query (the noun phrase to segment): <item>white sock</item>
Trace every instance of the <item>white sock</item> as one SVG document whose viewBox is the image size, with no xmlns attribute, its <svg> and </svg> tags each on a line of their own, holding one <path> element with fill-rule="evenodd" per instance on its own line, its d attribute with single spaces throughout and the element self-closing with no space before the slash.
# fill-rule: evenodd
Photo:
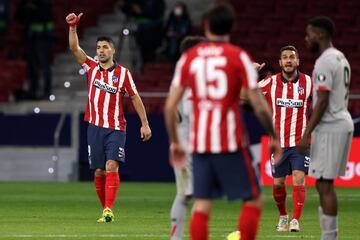
<svg viewBox="0 0 360 240">
<path fill-rule="evenodd" d="M 185 196 L 183 196 L 177 195 L 174 200 L 173 203 L 171 210 L 171 234 L 172 234 L 170 239 L 173 240 L 181 240 L 183 237 L 185 222 L 186 217 L 186 213 L 188 201 Z"/>
<path fill-rule="evenodd" d="M 337 240 L 338 238 L 337 218 L 337 216 L 331 216 L 324 214 L 320 206 L 319 208 L 319 215 L 321 231 L 321 240 Z"/>
</svg>

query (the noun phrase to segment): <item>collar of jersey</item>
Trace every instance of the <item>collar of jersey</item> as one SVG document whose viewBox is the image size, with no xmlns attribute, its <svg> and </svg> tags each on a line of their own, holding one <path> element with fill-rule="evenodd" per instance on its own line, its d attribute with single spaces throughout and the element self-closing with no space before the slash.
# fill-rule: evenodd
<svg viewBox="0 0 360 240">
<path fill-rule="evenodd" d="M 114 61 L 112 66 L 110 68 L 106 69 L 102 68 L 99 63 L 99 70 L 102 71 L 106 70 L 109 71 L 113 71 L 115 68 L 117 64 L 116 61 Z"/>
<path fill-rule="evenodd" d="M 291 82 L 292 83 L 296 83 L 299 79 L 299 71 L 297 71 L 297 75 L 295 79 L 291 81 L 289 81 L 283 77 L 282 73 L 280 71 L 280 78 L 283 83 L 287 83 Z"/>
</svg>

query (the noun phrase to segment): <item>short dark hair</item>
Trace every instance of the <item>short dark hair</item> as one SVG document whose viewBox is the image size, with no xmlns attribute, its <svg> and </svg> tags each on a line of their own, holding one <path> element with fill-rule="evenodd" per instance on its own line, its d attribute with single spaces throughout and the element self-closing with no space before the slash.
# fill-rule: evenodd
<svg viewBox="0 0 360 240">
<path fill-rule="evenodd" d="M 297 49 L 295 49 L 297 48 L 291 45 L 287 45 L 283 47 L 280 49 L 280 57 L 282 53 L 282 52 L 286 50 L 294 51 L 296 54 L 298 58 L 299 56 L 299 54 Z"/>
<path fill-rule="evenodd" d="M 180 53 L 182 53 L 196 45 L 201 42 L 205 40 L 206 40 L 206 38 L 199 36 L 188 36 L 184 38 L 180 44 L 179 51 L 180 49 Z"/>
<path fill-rule="evenodd" d="M 217 3 L 219 4 L 212 5 L 204 14 L 204 20 L 208 20 L 209 26 L 211 33 L 218 35 L 226 35 L 230 33 L 234 21 L 235 15 L 234 10 L 231 5 L 230 5 L 226 3 Z"/>
<path fill-rule="evenodd" d="M 321 29 L 324 31 L 325 31 L 327 37 L 330 38 L 332 37 L 335 32 L 335 25 L 333 21 L 329 17 L 323 16 L 317 16 L 319 17 L 315 17 L 310 20 L 309 20 L 308 24 Z"/>
<path fill-rule="evenodd" d="M 101 36 L 97 38 L 96 43 L 96 44 L 100 41 L 104 41 L 108 42 L 115 50 L 115 45 L 113 40 L 109 37 L 105 36 Z"/>
</svg>

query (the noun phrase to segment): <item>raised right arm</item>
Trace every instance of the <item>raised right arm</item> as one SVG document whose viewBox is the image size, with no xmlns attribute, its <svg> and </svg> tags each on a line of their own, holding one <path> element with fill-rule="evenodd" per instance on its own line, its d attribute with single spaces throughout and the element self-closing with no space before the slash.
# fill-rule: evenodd
<svg viewBox="0 0 360 240">
<path fill-rule="evenodd" d="M 81 49 L 79 45 L 79 41 L 77 33 L 76 26 L 78 22 L 83 14 L 84 13 L 80 13 L 77 17 L 75 13 L 71 13 L 67 15 L 66 20 L 69 25 L 69 46 L 72 53 L 80 65 L 84 64 L 87 56 L 85 52 Z"/>
</svg>

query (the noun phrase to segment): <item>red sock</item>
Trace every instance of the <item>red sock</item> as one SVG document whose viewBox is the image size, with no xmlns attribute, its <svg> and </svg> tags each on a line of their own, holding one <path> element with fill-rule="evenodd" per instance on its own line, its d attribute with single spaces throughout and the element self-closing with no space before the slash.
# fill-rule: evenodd
<svg viewBox="0 0 360 240">
<path fill-rule="evenodd" d="M 198 211 L 194 211 L 191 218 L 190 227 L 190 234 L 191 240 L 207 240 L 208 238 L 208 215 L 204 213 Z"/>
<path fill-rule="evenodd" d="M 106 175 L 106 180 L 105 189 L 106 193 L 105 198 L 105 207 L 112 209 L 115 201 L 119 186 L 120 182 L 119 176 L 118 172 L 107 172 Z"/>
<path fill-rule="evenodd" d="M 104 208 L 105 204 L 105 187 L 106 177 L 104 176 L 98 176 L 94 175 L 94 183 L 97 194 L 99 199 L 101 203 L 103 208 Z"/>
<path fill-rule="evenodd" d="M 257 232 L 261 214 L 261 209 L 257 207 L 245 204 L 242 209 L 238 222 L 238 230 L 240 231 L 241 235 L 241 240 L 252 240 L 256 239 Z"/>
<path fill-rule="evenodd" d="M 273 189 L 273 196 L 278 209 L 279 210 L 280 216 L 287 215 L 286 204 L 286 198 L 287 194 L 286 191 L 286 187 L 278 188 L 274 186 Z"/>
<path fill-rule="evenodd" d="M 294 186 L 293 189 L 293 211 L 293 219 L 295 219 L 299 220 L 301 216 L 302 211 L 306 197 L 306 190 L 304 186 Z"/>
</svg>

